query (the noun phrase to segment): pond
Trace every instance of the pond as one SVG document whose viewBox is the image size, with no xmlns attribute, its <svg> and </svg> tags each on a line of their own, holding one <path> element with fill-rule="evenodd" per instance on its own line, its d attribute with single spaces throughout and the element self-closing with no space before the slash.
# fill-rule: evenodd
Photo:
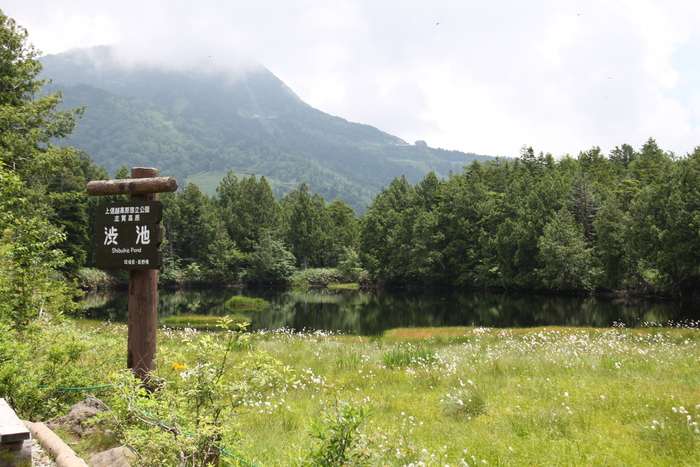
<svg viewBox="0 0 700 467">
<path fill-rule="evenodd" d="M 456 291 L 371 290 L 357 290 L 314 288 L 294 288 L 248 289 L 222 288 L 218 289 L 193 289 L 159 290 L 158 320 L 189 314 L 213 316 L 244 315 L 252 330 L 289 328 L 297 331 L 308 330 L 321 330 L 368 336 L 381 334 L 385 330 L 400 327 L 478 326 L 491 327 L 577 326 L 586 327 L 608 327 L 621 322 L 629 328 L 649 323 L 666 324 L 670 321 L 679 322 L 696 318 L 694 310 L 681 307 L 678 302 L 584 297 L 572 297 L 494 293 L 472 293 Z M 82 302 L 87 318 L 127 322 L 128 291 L 88 292 Z M 224 303 L 235 295 L 264 299 L 270 306 L 241 312 L 228 308 Z"/>
</svg>

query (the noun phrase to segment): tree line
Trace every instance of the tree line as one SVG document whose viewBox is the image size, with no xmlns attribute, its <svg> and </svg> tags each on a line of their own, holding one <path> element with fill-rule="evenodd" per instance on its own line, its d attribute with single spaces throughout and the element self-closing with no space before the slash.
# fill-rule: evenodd
<svg viewBox="0 0 700 467">
<path fill-rule="evenodd" d="M 199 273 L 203 282 L 285 283 L 295 268 L 340 268 L 352 278 L 385 285 L 446 286 L 462 288 L 536 290 L 567 292 L 632 292 L 689 298 L 700 293 L 700 148 L 682 158 L 661 149 L 651 137 L 637 150 L 625 143 L 605 155 L 598 146 L 557 160 L 550 154 L 537 153 L 530 147 L 523 147 L 518 158 L 475 162 L 444 180 L 429 172 L 417 185 L 400 176 L 375 196 L 365 215 L 358 218 L 350 206 L 338 199 L 328 203 L 318 194 L 311 194 L 306 183 L 277 201 L 264 176 L 239 178 L 230 172 L 220 183 L 215 198 L 205 195 L 192 183 L 177 193 L 161 197 L 165 205 L 166 258 L 174 273 Z"/>
<path fill-rule="evenodd" d="M 376 196 L 366 215 L 361 219 L 360 250 L 363 263 L 373 276 L 389 282 L 443 284 L 466 287 L 587 292 L 596 291 L 628 291 L 671 295 L 681 298 L 696 296 L 700 290 L 700 148 L 682 158 L 663 151 L 651 137 L 638 151 L 626 143 L 605 154 L 598 147 L 556 160 L 549 154 L 538 153 L 525 146 L 517 159 L 476 162 L 444 181 L 430 174 L 415 186 L 400 177 Z"/>
<path fill-rule="evenodd" d="M 176 193 L 159 196 L 164 205 L 163 227 L 165 232 L 163 281 L 194 282 L 199 284 L 244 282 L 251 284 L 286 283 L 297 268 L 337 268 L 357 243 L 358 225 L 354 210 L 340 199 L 327 204 L 320 195 L 311 193 L 306 183 L 277 201 L 264 175 L 239 178 L 230 171 L 220 182 L 215 197 L 203 194 L 196 184 L 190 183 Z"/>
</svg>

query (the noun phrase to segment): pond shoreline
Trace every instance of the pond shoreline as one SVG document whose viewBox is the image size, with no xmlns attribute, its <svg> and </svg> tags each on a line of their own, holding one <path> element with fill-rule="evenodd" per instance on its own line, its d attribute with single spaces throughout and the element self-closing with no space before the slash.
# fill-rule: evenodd
<svg viewBox="0 0 700 467">
<path fill-rule="evenodd" d="M 543 294 L 464 292 L 465 291 L 369 288 L 354 289 L 315 287 L 228 287 L 214 288 L 169 287 L 159 289 L 158 314 L 160 320 L 190 315 L 219 317 L 236 315 L 236 320 L 250 322 L 252 330 L 281 328 L 334 331 L 364 335 L 378 335 L 391 328 L 406 327 L 479 326 L 497 328 L 551 326 L 609 327 L 618 322 L 630 327 L 637 327 L 651 322 L 663 325 L 700 318 L 694 307 L 686 307 L 672 300 L 651 300 L 630 296 L 602 297 Z M 83 299 L 84 316 L 88 318 L 127 322 L 128 294 L 125 289 L 113 290 L 88 292 Z M 258 310 L 230 308 L 225 304 L 235 296 L 264 300 L 270 305 Z"/>
<path fill-rule="evenodd" d="M 642 300 L 684 303 L 680 298 L 668 295 L 630 291 L 561 291 L 544 289 L 518 290 L 494 287 L 469 287 L 463 288 L 431 286 L 418 286 L 406 285 L 402 286 L 381 284 L 357 284 L 359 290 L 402 291 L 439 292 L 447 292 L 507 294 L 515 296 L 541 296 L 614 299 Z M 310 288 L 314 289 L 339 288 L 345 287 L 329 287 L 330 284 L 278 284 L 258 285 L 240 284 L 158 284 L 158 291 L 227 289 L 242 290 L 275 289 L 301 289 Z M 92 286 L 81 285 L 79 289 L 85 292 L 99 292 L 128 291 L 129 283 L 119 283 L 117 284 L 103 284 Z M 700 303 L 700 296 L 692 296 L 689 301 L 692 305 Z"/>
</svg>

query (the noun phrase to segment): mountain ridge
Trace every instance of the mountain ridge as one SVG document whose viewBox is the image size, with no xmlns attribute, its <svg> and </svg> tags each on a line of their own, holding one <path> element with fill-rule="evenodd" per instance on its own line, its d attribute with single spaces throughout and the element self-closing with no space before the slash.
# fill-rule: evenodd
<svg viewBox="0 0 700 467">
<path fill-rule="evenodd" d="M 235 74 L 219 71 L 184 70 L 165 70 L 144 65 L 124 65 L 115 58 L 111 47 L 103 46 L 90 49 L 79 49 L 43 57 L 43 76 L 52 81 L 51 89 L 62 89 L 65 107 L 88 105 L 84 116 L 65 143 L 87 152 L 98 165 L 103 164 L 110 174 L 123 165 L 156 167 L 163 173 L 183 179 L 206 172 L 256 173 L 270 179 L 278 197 L 305 180 L 311 189 L 329 199 L 341 198 L 361 213 L 380 189 L 402 174 L 415 184 L 431 170 L 443 176 L 475 159 L 484 160 L 491 157 L 432 148 L 425 145 L 409 145 L 401 139 L 368 125 L 352 122 L 320 111 L 303 102 L 293 91 L 261 64 Z"/>
</svg>

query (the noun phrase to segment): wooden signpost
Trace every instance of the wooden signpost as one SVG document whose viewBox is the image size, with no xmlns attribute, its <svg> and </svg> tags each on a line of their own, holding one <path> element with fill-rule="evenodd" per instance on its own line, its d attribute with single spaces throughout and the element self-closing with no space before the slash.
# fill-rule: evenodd
<svg viewBox="0 0 700 467">
<path fill-rule="evenodd" d="M 137 167 L 131 170 L 132 179 L 101 181 L 92 181 L 87 184 L 87 193 L 92 196 L 119 195 L 131 195 L 131 202 L 101 203 L 98 208 L 98 239 L 97 266 L 101 269 L 130 269 L 128 313 L 128 346 L 127 366 L 132 369 L 137 377 L 146 381 L 150 372 L 155 369 L 154 362 L 156 349 L 157 313 L 157 269 L 162 266 L 162 254 L 159 247 L 162 241 L 162 231 L 159 223 L 162 218 L 162 206 L 157 200 L 157 192 L 174 192 L 179 187 L 174 177 L 158 177 L 157 169 Z"/>
</svg>

